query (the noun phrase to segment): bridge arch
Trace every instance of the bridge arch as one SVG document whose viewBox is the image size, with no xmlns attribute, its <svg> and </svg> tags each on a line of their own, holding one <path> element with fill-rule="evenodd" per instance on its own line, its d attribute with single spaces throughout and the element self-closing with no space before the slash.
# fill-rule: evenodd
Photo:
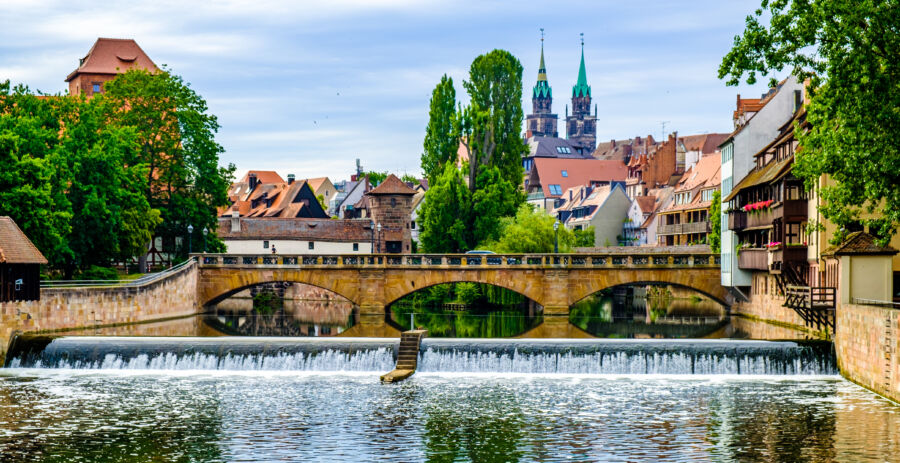
<svg viewBox="0 0 900 463">
<path fill-rule="evenodd" d="M 301 283 L 330 291 L 348 300 L 355 305 L 360 304 L 359 272 L 353 270 L 324 272 L 313 269 L 290 268 L 278 269 L 254 269 L 236 272 L 220 268 L 205 268 L 199 282 L 198 289 L 198 304 L 202 307 L 217 303 L 245 289 L 261 284 L 275 282 Z"/>
<path fill-rule="evenodd" d="M 544 293 L 542 285 L 536 284 L 523 278 L 510 278 L 508 273 L 501 270 L 435 270 L 417 271 L 413 271 L 387 275 L 384 290 L 384 303 L 385 307 L 404 297 L 421 290 L 441 284 L 460 283 L 476 283 L 489 285 L 506 289 L 521 295 L 537 303 L 542 304 Z"/>
<path fill-rule="evenodd" d="M 618 286 L 629 285 L 670 285 L 693 290 L 708 297 L 725 307 L 730 306 L 727 290 L 720 284 L 720 275 L 717 269 L 691 270 L 684 271 L 624 270 L 612 272 L 589 272 L 573 271 L 571 278 L 569 300 L 570 306 L 602 290 Z"/>
</svg>

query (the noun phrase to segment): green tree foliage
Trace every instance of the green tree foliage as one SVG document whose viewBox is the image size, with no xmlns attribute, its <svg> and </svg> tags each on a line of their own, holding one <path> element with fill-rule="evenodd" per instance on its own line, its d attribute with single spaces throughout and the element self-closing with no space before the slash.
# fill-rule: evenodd
<svg viewBox="0 0 900 463">
<path fill-rule="evenodd" d="M 412 175 L 407 173 L 404 173 L 400 178 L 403 182 L 410 183 L 419 183 L 419 179 Z"/>
<path fill-rule="evenodd" d="M 419 238 L 422 246 L 427 252 L 446 252 L 450 253 L 468 250 L 468 245 L 472 240 L 472 232 L 466 221 L 466 217 L 459 212 L 469 210 L 470 196 L 461 173 L 454 164 L 449 163 L 445 165 L 444 171 L 429 188 L 425 196 L 420 218 L 420 224 L 422 228 Z"/>
<path fill-rule="evenodd" d="M 554 251 L 555 240 L 558 233 L 559 252 L 571 252 L 575 239 L 574 233 L 562 225 L 555 232 L 553 226 L 556 219 L 542 211 L 535 210 L 528 203 L 521 205 L 515 217 L 502 218 L 500 238 L 496 241 L 483 243 L 480 248 L 487 249 L 500 253 L 548 253 Z"/>
<path fill-rule="evenodd" d="M 382 172 L 378 172 L 372 171 L 370 172 L 363 172 L 363 177 L 368 177 L 369 182 L 372 187 L 376 186 L 386 179 L 389 174 L 390 173 L 386 171 Z"/>
<path fill-rule="evenodd" d="M 708 242 L 712 253 L 717 254 L 721 251 L 721 192 L 717 190 L 713 194 L 709 211 L 710 233 L 709 232 Z"/>
<path fill-rule="evenodd" d="M 183 227 L 191 222 L 197 230 L 216 228 L 216 206 L 224 204 L 232 170 L 218 168 L 219 145 L 212 139 L 217 126 L 214 116 L 207 115 L 205 103 L 177 77 L 168 73 L 150 74 L 145 71 L 130 71 L 105 84 L 105 92 L 89 100 L 67 96 L 35 96 L 24 85 L 12 89 L 8 81 L 0 83 L 0 215 L 10 215 L 48 259 L 51 269 L 62 270 L 70 278 L 76 271 L 107 266 L 116 261 L 143 254 L 153 235 L 171 238 L 185 235 Z M 212 234 L 213 249 L 222 247 Z M 201 233 L 193 234 L 196 241 L 203 238 Z"/>
<path fill-rule="evenodd" d="M 454 112 L 452 80 L 444 78 L 434 91 L 428 132 L 426 136 L 426 153 L 423 157 L 423 169 L 433 177 L 423 205 L 422 243 L 426 252 L 457 252 L 473 249 L 480 243 L 498 240 L 500 234 L 502 218 L 515 215 L 517 208 L 524 203 L 524 193 L 519 189 L 522 179 L 521 157 L 526 148 L 521 136 L 522 111 L 521 102 L 521 65 L 515 57 L 503 50 L 495 50 L 474 59 L 470 71 L 470 80 L 463 83 L 470 97 L 470 105 Z M 459 170 L 454 162 L 460 142 L 468 155 L 468 159 Z M 453 119 L 453 124 L 447 124 L 448 118 Z"/>
<path fill-rule="evenodd" d="M 900 151 L 895 138 L 900 131 L 900 21 L 900 5 L 897 0 L 875 1 L 827 0 L 763 0 L 760 8 L 747 18 L 743 35 L 736 37 L 732 48 L 724 58 L 718 75 L 733 86 L 745 78 L 751 84 L 760 76 L 787 68 L 801 79 L 809 81 L 807 115 L 808 131 L 798 126 L 794 131 L 802 147 L 797 151 L 794 173 L 805 180 L 807 188 L 813 189 L 822 175 L 827 174 L 836 184 L 817 191 L 824 203 L 820 209 L 824 217 L 841 226 L 857 220 L 864 222 L 886 245 L 900 222 Z M 839 232 L 833 239 L 840 242 L 844 234 Z"/>
<path fill-rule="evenodd" d="M 573 230 L 573 247 L 595 247 L 595 230 L 594 226 L 587 226 L 589 227 L 579 230 Z"/>
<path fill-rule="evenodd" d="M 425 178 L 431 183 L 435 182 L 438 176 L 442 174 L 447 163 L 455 163 L 459 142 L 459 135 L 456 125 L 456 94 L 452 79 L 445 74 L 438 85 L 434 89 L 430 105 L 429 118 L 424 141 L 424 151 L 421 157 L 421 163 Z"/>
<path fill-rule="evenodd" d="M 124 159 L 128 165 L 146 165 L 147 185 L 146 196 L 152 208 L 160 210 L 162 221 L 154 232 L 166 242 L 174 243 L 174 237 L 186 237 L 188 224 L 198 231 L 205 228 L 214 231 L 217 225 L 216 207 L 228 204 L 227 192 L 235 167 L 219 168 L 219 155 L 225 151 L 214 139 L 219 126 L 216 116 L 209 114 L 205 100 L 195 92 L 178 76 L 166 71 L 151 73 L 144 70 L 132 70 L 118 76 L 104 85 L 105 92 L 92 100 L 91 104 L 98 104 L 110 124 L 129 128 L 134 131 L 139 149 L 133 151 L 134 157 Z M 212 232 L 206 243 L 208 250 L 219 250 L 224 246 Z M 194 249 L 201 249 L 203 236 L 196 232 L 191 235 Z"/>
</svg>

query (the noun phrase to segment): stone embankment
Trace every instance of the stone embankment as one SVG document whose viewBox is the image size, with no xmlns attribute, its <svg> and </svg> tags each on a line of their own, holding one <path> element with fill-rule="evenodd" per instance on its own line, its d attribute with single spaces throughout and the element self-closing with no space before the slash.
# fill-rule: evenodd
<svg viewBox="0 0 900 463">
<path fill-rule="evenodd" d="M 889 399 L 900 402 L 900 337 L 900 310 L 888 307 L 851 304 L 842 304 L 837 307 L 836 318 L 837 329 L 834 338 L 839 369 L 844 377 Z"/>
<path fill-rule="evenodd" d="M 2 365 L 12 335 L 16 332 L 52 332 L 83 328 L 94 328 L 113 325 L 138 323 L 192 315 L 198 312 L 197 293 L 198 269 L 196 263 L 191 263 L 168 275 L 141 285 L 109 287 L 66 287 L 41 289 L 41 299 L 37 301 L 0 302 L 0 365 Z"/>
</svg>

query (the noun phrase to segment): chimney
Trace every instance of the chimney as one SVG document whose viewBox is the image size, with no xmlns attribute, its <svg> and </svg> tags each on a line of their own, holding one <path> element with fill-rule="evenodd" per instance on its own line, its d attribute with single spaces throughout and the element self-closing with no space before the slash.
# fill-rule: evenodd
<svg viewBox="0 0 900 463">
<path fill-rule="evenodd" d="M 239 211 L 233 208 L 231 218 L 231 232 L 235 233 L 240 232 L 241 228 L 240 220 L 239 215 Z"/>
<path fill-rule="evenodd" d="M 287 181 L 288 185 L 290 185 L 294 183 L 295 179 L 295 175 L 293 174 L 288 174 L 287 177 Z"/>
<path fill-rule="evenodd" d="M 573 199 L 573 196 L 572 191 L 573 190 L 569 189 L 569 202 L 571 203 Z"/>
<path fill-rule="evenodd" d="M 249 180 L 249 184 L 250 190 L 253 190 L 258 183 L 257 176 L 255 173 L 250 173 L 248 174 Z"/>
</svg>

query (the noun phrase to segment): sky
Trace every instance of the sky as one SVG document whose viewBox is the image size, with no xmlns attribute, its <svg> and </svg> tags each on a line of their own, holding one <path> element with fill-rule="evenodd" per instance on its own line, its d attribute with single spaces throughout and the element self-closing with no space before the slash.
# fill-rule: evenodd
<svg viewBox="0 0 900 463">
<path fill-rule="evenodd" d="M 236 164 L 238 178 L 249 169 L 278 171 L 282 176 L 348 178 L 359 158 L 364 169 L 418 175 L 431 91 L 445 73 L 453 78 L 459 98 L 465 99 L 461 84 L 474 57 L 498 47 L 511 51 L 523 64 L 523 108 L 528 115 L 540 54 L 540 28 L 545 28 L 545 55 L 549 82 L 554 91 L 553 109 L 562 119 L 576 79 L 581 51 L 579 33 L 584 33 L 587 76 L 599 112 L 597 141 L 652 135 L 659 138 L 664 131 L 685 134 L 731 131 L 736 94 L 755 98 L 765 91 L 764 85 L 729 87 L 716 77 L 720 61 L 744 26 L 744 18 L 759 6 L 759 0 L 629 1 L 465 1 L 331 0 L 327 2 L 143 0 L 104 1 L 4 0 L 0 2 L 0 80 L 8 79 L 51 94 L 67 90 L 64 80 L 99 37 L 134 38 L 154 62 L 183 77 L 206 101 L 221 125 L 217 139 L 225 150 L 220 162 Z"/>
</svg>

